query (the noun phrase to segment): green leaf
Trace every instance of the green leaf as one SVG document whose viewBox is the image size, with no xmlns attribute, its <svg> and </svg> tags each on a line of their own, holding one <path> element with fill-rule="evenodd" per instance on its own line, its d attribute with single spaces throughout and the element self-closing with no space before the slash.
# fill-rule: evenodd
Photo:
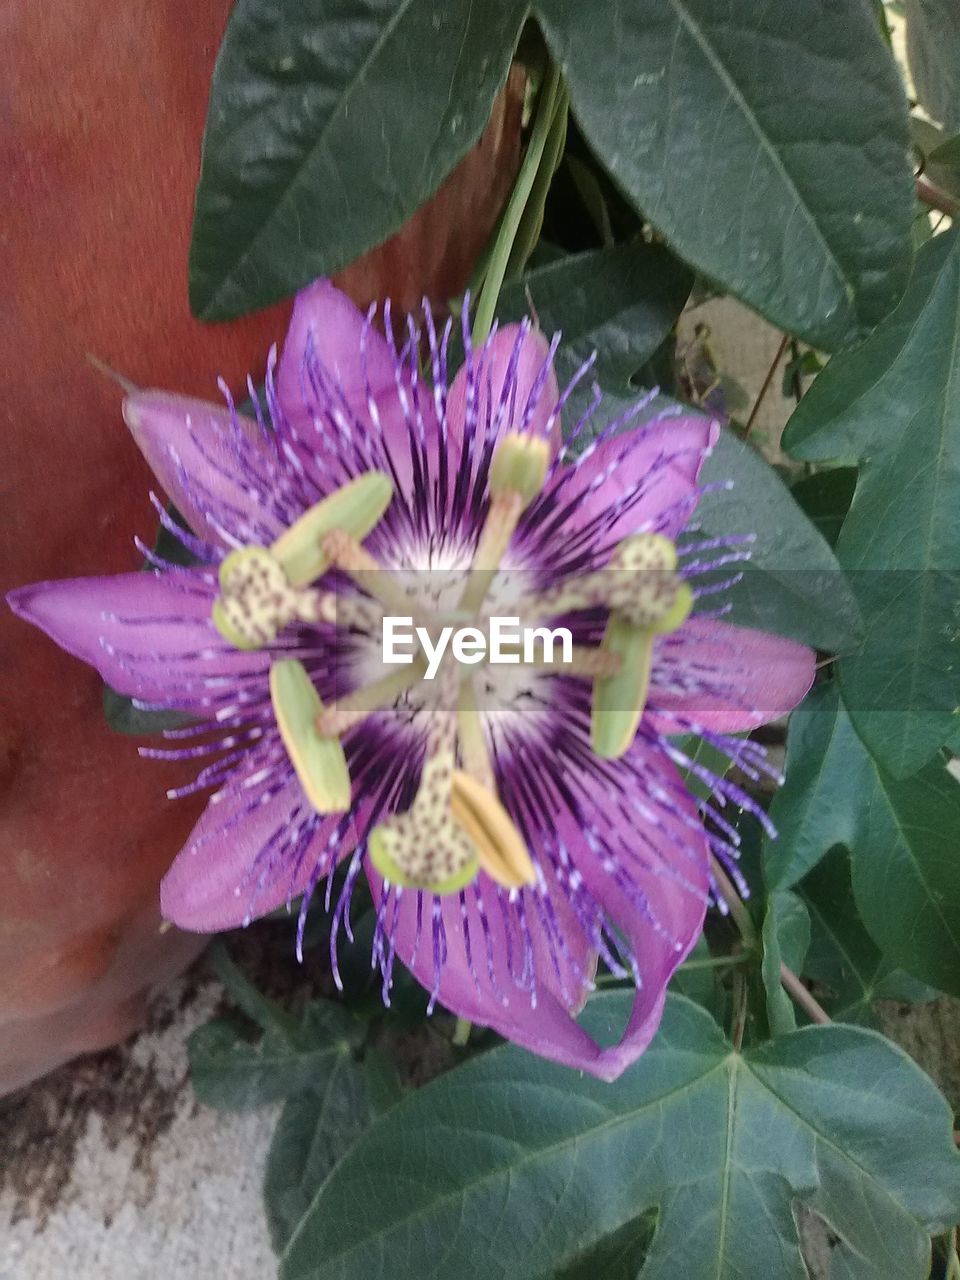
<svg viewBox="0 0 960 1280">
<path fill-rule="evenodd" d="M 557 1273 L 556 1280 L 620 1280 L 636 1280 L 648 1251 L 656 1230 L 656 1213 L 650 1212 L 639 1216 L 602 1239 Z"/>
<path fill-rule="evenodd" d="M 329 1073 L 340 1073 L 362 1038 L 363 1028 L 350 1013 L 328 1001 L 309 1004 L 301 1020 L 288 1033 L 275 1026 L 268 1026 L 256 1044 L 241 1036 L 233 1019 L 218 1019 L 197 1029 L 188 1040 L 192 1085 L 201 1102 L 220 1109 L 246 1110 L 285 1098 L 309 1088 L 317 1089 Z"/>
<path fill-rule="evenodd" d="M 718 980 L 723 970 L 714 963 L 716 959 L 711 952 L 705 936 L 701 935 L 687 959 L 675 972 L 669 988 L 708 1010 L 719 1022 L 723 1003 L 723 993 Z"/>
<path fill-rule="evenodd" d="M 240 0 L 232 11 L 215 67 L 206 126 L 190 256 L 190 300 L 195 314 L 207 320 L 230 318 L 285 297 L 315 277 L 331 273 L 390 235 L 428 198 L 479 137 L 506 77 L 526 6 L 512 0 L 500 1 L 496 21 L 469 0 Z"/>
<path fill-rule="evenodd" d="M 801 970 L 810 941 L 810 922 L 805 905 L 798 896 L 788 891 L 778 891 L 769 895 L 762 931 L 763 952 L 761 973 L 767 1000 L 767 1012 L 770 1031 L 775 1036 L 788 1033 L 796 1029 L 796 1018 L 793 1003 L 781 986 L 780 971 L 783 962 L 797 974 Z"/>
<path fill-rule="evenodd" d="M 159 733 L 167 729 L 180 728 L 190 723 L 192 717 L 180 711 L 149 711 L 136 706 L 133 698 L 119 693 L 107 684 L 103 685 L 103 711 L 108 724 L 113 731 L 136 736 L 141 736 Z"/>
<path fill-rule="evenodd" d="M 846 762 L 859 759 L 865 752 L 847 716 L 842 713 L 835 682 L 817 685 L 790 717 L 784 773 L 785 781 L 772 800 L 768 814 L 777 832 L 777 839 L 763 838 L 764 876 L 771 891 L 794 887 L 827 853 L 832 846 L 843 842 L 850 830 L 849 814 L 854 811 L 861 798 L 853 794 Z"/>
<path fill-rule="evenodd" d="M 861 922 L 853 894 L 849 853 L 839 844 L 805 877 L 798 889 L 808 910 L 811 929 L 810 945 L 804 964 L 803 974 L 819 984 L 817 997 L 834 1020 L 871 1025 L 875 1023 L 872 1005 L 878 999 L 889 999 L 919 1004 L 934 999 L 937 992 L 896 969 L 875 944 Z"/>
<path fill-rule="evenodd" d="M 929 158 L 934 164 L 954 169 L 960 168 L 960 134 L 956 134 L 939 145 L 932 151 Z"/>
<path fill-rule="evenodd" d="M 960 360 L 960 239 L 954 231 L 934 238 L 920 251 L 913 279 L 900 307 L 859 348 L 834 358 L 809 390 L 787 427 L 783 444 L 794 456 L 814 460 L 855 457 L 861 460 L 860 479 L 837 545 L 838 558 L 849 572 L 866 622 L 864 646 L 838 664 L 844 699 L 860 735 L 885 768 L 901 778 L 919 769 L 954 730 L 960 698 L 960 660 L 958 656 L 960 575 Z"/>
<path fill-rule="evenodd" d="M 791 495 L 831 547 L 835 548 L 843 522 L 849 509 L 855 489 L 857 478 L 857 469 L 852 467 L 838 467 L 818 471 L 797 481 L 791 488 Z"/>
<path fill-rule="evenodd" d="M 780 477 L 752 446 L 724 427 L 716 447 L 701 469 L 701 484 L 718 486 L 701 499 L 694 521 L 705 537 L 748 537 L 749 560 L 701 577 L 704 583 L 730 582 L 738 573 L 743 576 L 722 592 L 722 602 L 730 605 L 728 621 L 791 637 L 825 650 L 843 651 L 855 648 L 860 638 L 860 615 L 855 598 L 836 559 L 820 532 L 795 503 Z M 603 402 L 577 442 L 580 449 L 636 402 L 603 385 Z M 677 404 L 659 395 L 631 425 L 640 425 Z M 564 426 L 572 427 L 576 414 L 568 415 Z M 685 405 L 686 413 L 699 412 Z"/>
<path fill-rule="evenodd" d="M 960 130 L 960 11 L 953 0 L 906 0 L 907 37 L 906 42 L 909 67 L 918 98 L 928 113 L 951 131 Z"/>
<path fill-rule="evenodd" d="M 787 22 L 782 6 L 747 0 L 613 0 L 599 7 L 579 0 L 541 0 L 538 5 L 550 49 L 565 71 L 575 117 L 592 149 L 619 184 L 682 258 L 787 330 L 831 351 L 881 319 L 896 304 L 910 273 L 913 188 L 907 157 L 906 103 L 898 74 L 869 8 L 859 0 L 793 0 Z"/>
<path fill-rule="evenodd" d="M 386 1109 L 383 1100 L 392 1093 L 391 1101 L 399 1100 L 400 1092 L 394 1071 L 390 1091 L 385 1093 L 383 1083 L 390 1075 L 380 1055 L 373 1056 L 374 1072 L 369 1062 L 357 1063 L 348 1053 L 338 1056 L 305 1092 L 288 1099 L 280 1116 L 267 1157 L 264 1182 L 264 1203 L 273 1249 L 281 1253 L 325 1179 L 377 1112 Z"/>
<path fill-rule="evenodd" d="M 792 716 L 784 785 L 771 806 L 770 815 L 779 830 L 779 841 L 767 845 L 766 864 L 769 885 L 785 889 L 797 883 L 833 845 L 842 844 L 851 849 L 854 893 L 862 920 L 877 946 L 891 962 L 922 981 L 960 996 L 960 862 L 954 848 L 955 833 L 960 829 L 960 787 L 938 759 L 907 780 L 898 780 L 883 771 L 859 738 L 839 698 L 835 681 L 816 689 Z"/>
<path fill-rule="evenodd" d="M 642 1272 L 643 1280 L 709 1277 L 719 1280 L 805 1280 L 792 1208 L 797 1198 L 824 1218 L 840 1239 L 836 1252 L 879 1280 L 922 1280 L 928 1273 L 931 1233 L 941 1231 L 960 1215 L 960 1158 L 954 1149 L 950 1108 L 909 1057 L 872 1032 L 844 1026 L 808 1027 L 739 1056 L 707 1013 L 673 995 L 654 1043 L 613 1087 L 508 1046 L 481 1055 L 406 1099 L 367 1130 L 327 1179 L 282 1257 L 281 1280 L 360 1280 L 389 1273 L 391 1280 L 506 1280 L 588 1274 L 575 1266 L 594 1250 L 615 1249 L 649 1209 L 659 1209 L 657 1231 Z M 610 1033 L 628 1017 L 631 995 L 613 991 L 591 1000 L 583 1019 L 594 1034 Z"/>
<path fill-rule="evenodd" d="M 507 285 L 501 293 L 496 314 L 504 321 L 518 320 L 529 314 L 531 305 L 544 332 L 563 331 L 563 343 L 558 354 L 558 377 L 562 385 L 596 349 L 598 357 L 593 374 L 606 384 L 626 390 L 631 377 L 653 355 L 673 327 L 689 295 L 693 280 L 691 272 L 665 248 L 636 241 L 569 256 L 533 271 Z"/>
<path fill-rule="evenodd" d="M 750 445 L 724 429 L 714 451 L 701 470 L 701 484 L 733 482 L 732 490 L 709 493 L 697 508 L 696 521 L 707 536 L 754 535 L 749 562 L 741 566 L 743 579 L 722 596 L 733 605 L 729 620 L 798 639 L 821 649 L 842 652 L 854 647 L 859 639 L 860 620 L 856 602 L 834 555 L 818 530 L 799 508 L 775 471 Z M 715 577 L 729 577 L 723 570 Z"/>
</svg>

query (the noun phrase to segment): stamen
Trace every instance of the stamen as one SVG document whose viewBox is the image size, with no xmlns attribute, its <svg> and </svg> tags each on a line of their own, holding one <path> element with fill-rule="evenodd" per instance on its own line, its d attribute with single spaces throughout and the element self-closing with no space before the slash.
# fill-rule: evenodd
<svg viewBox="0 0 960 1280">
<path fill-rule="evenodd" d="M 393 704 L 401 694 L 419 682 L 423 676 L 423 664 L 415 664 L 408 668 L 402 668 L 363 688 L 357 689 L 324 709 L 317 718 L 317 731 L 322 737 L 338 738 L 377 710 Z"/>
<path fill-rule="evenodd" d="M 331 563 L 325 548 L 326 537 L 337 531 L 354 541 L 370 532 L 389 506 L 393 493 L 392 483 L 383 472 L 371 471 L 361 475 L 309 509 L 267 549 L 259 546 L 239 547 L 222 561 L 219 572 L 221 594 L 212 607 L 213 623 L 228 643 L 240 650 L 258 649 L 272 643 L 284 627 L 296 620 L 311 622 L 330 619 L 327 599 L 304 587 L 326 572 Z"/>
<path fill-rule="evenodd" d="M 296 660 L 281 660 L 272 665 L 269 679 L 271 699 L 280 735 L 289 758 L 310 803 L 319 814 L 348 811 L 351 801 L 351 783 L 343 749 L 338 739 L 321 736 L 315 726 L 324 709 L 318 694 L 302 663 Z"/>
<path fill-rule="evenodd" d="M 634 625 L 659 633 L 667 633 L 677 629 L 687 617 L 692 606 L 693 594 L 688 584 L 676 574 L 677 558 L 676 549 L 670 540 L 659 534 L 642 534 L 629 537 L 618 545 L 605 568 L 570 579 L 532 599 L 524 607 L 525 617 L 531 621 L 602 607 L 617 613 Z"/>
<path fill-rule="evenodd" d="M 468 580 L 460 602 L 463 609 L 474 611 L 480 607 L 506 552 L 523 512 L 543 489 L 551 450 L 546 440 L 509 432 L 500 442 L 494 452 L 489 471 L 490 504 L 474 556 Z"/>
<path fill-rule="evenodd" d="M 520 648 L 503 645 L 501 650 L 505 656 L 516 652 L 520 666 L 529 669 L 544 669 L 559 675 L 567 675 L 591 680 L 599 678 L 610 677 L 619 673 L 622 667 L 622 658 L 618 653 L 601 648 L 579 645 L 572 645 L 570 661 L 548 659 L 543 648 L 530 662 L 526 661 Z"/>
<path fill-rule="evenodd" d="M 370 595 L 377 599 L 390 614 L 408 615 L 412 612 L 411 597 L 363 546 L 348 533 L 342 530 L 336 530 L 327 534 L 323 541 L 323 551 L 330 564 L 347 574 Z"/>
<path fill-rule="evenodd" d="M 457 728 L 461 757 L 466 771 L 490 791 L 495 790 L 495 777 L 484 733 L 482 717 L 477 705 L 475 684 L 471 673 L 461 681 L 457 709 Z"/>
</svg>

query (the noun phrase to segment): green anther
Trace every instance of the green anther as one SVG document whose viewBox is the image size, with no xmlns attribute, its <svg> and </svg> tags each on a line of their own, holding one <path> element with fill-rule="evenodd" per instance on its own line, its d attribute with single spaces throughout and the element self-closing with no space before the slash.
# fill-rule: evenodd
<svg viewBox="0 0 960 1280">
<path fill-rule="evenodd" d="M 316 727 L 317 718 L 325 709 L 303 664 L 296 660 L 283 660 L 273 663 L 270 673 L 270 693 L 278 728 L 289 758 L 309 802 L 318 813 L 323 814 L 348 811 L 351 800 L 351 784 L 344 751 L 338 739 L 322 737 Z"/>
<path fill-rule="evenodd" d="M 404 836 L 387 823 L 374 829 L 368 840 L 368 849 L 373 863 L 382 876 L 392 884 L 400 887 L 422 890 L 441 896 L 458 892 L 475 878 L 479 870 L 479 862 L 475 854 L 456 871 L 445 879 L 434 882 L 422 875 L 411 874 L 403 870 L 398 860 L 405 843 Z"/>
<path fill-rule="evenodd" d="M 518 493 L 526 507 L 542 491 L 549 462 L 550 450 L 546 440 L 510 432 L 497 445 L 491 463 L 489 477 L 490 494 L 494 497 L 509 493 Z"/>
<path fill-rule="evenodd" d="M 327 570 L 329 563 L 321 547 L 324 537 L 335 530 L 342 530 L 359 541 L 370 533 L 387 510 L 393 495 L 393 483 L 384 472 L 370 471 L 357 477 L 312 507 L 274 542 L 270 549 L 273 556 L 285 570 L 290 585 L 296 588 L 313 582 Z"/>
<path fill-rule="evenodd" d="M 615 653 L 622 658 L 621 670 L 615 675 L 599 679 L 594 682 L 592 703 L 591 740 L 593 750 L 600 758 L 615 759 L 623 755 L 633 741 L 646 703 L 652 667 L 654 635 L 650 629 L 638 627 L 614 615 L 609 619 L 600 651 Z"/>
</svg>

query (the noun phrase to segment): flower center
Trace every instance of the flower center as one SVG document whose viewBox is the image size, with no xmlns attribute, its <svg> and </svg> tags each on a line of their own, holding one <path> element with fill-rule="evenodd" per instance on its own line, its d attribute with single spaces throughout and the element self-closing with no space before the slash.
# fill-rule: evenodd
<svg viewBox="0 0 960 1280">
<path fill-rule="evenodd" d="M 413 617 L 429 636 L 451 616 L 489 635 L 492 615 L 486 601 L 522 515 L 544 487 L 550 457 L 546 441 L 509 433 L 496 448 L 490 467 L 490 502 L 466 579 L 458 573 L 459 600 L 441 611 L 445 591 L 413 592 L 401 573 L 384 569 L 361 543 L 387 511 L 394 490 L 383 472 L 368 471 L 310 509 L 269 547 L 247 547 L 230 553 L 221 564 L 212 620 L 223 637 L 237 649 L 267 648 L 289 623 L 330 624 L 374 638 L 392 613 Z M 375 865 L 388 882 L 441 894 L 458 891 L 482 870 L 507 889 L 536 883 L 536 869 L 499 796 L 474 683 L 477 666 L 464 666 L 445 654 L 437 681 L 421 686 L 428 727 L 426 753 L 417 794 L 408 811 L 390 816 L 370 833 L 368 848 Z M 575 646 L 562 664 L 518 652 L 513 670 L 532 667 L 593 681 L 591 741 L 598 756 L 615 759 L 630 747 L 647 700 L 655 636 L 678 629 L 689 614 L 693 594 L 678 573 L 675 546 L 661 535 L 641 534 L 619 543 L 605 568 L 560 581 L 549 589 L 522 597 L 511 606 L 526 625 L 598 608 L 609 612 L 605 633 L 599 647 Z M 309 802 L 322 814 L 350 808 L 350 780 L 341 740 L 354 727 L 421 684 L 428 672 L 425 651 L 408 665 L 371 680 L 325 707 L 305 667 L 297 660 L 274 661 L 270 677 L 271 697 L 281 738 Z M 332 568 L 348 575 L 362 593 L 333 595 L 311 585 Z"/>
</svg>

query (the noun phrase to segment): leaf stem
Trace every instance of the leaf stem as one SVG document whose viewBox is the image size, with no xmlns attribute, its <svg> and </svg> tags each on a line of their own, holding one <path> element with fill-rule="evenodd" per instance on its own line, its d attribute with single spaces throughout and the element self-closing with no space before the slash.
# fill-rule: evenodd
<svg viewBox="0 0 960 1280">
<path fill-rule="evenodd" d="M 782 986 L 787 993 L 808 1015 L 812 1021 L 822 1025 L 829 1025 L 832 1020 L 816 999 L 803 984 L 800 979 L 785 963 L 781 962 L 780 971 L 780 981 Z"/>
<path fill-rule="evenodd" d="M 960 212 L 960 204 L 953 200 L 947 195 L 939 190 L 924 177 L 918 176 L 916 180 L 916 191 L 918 199 L 924 204 L 948 216 L 957 217 Z"/>
<path fill-rule="evenodd" d="M 743 901 L 718 860 L 714 855 L 710 853 L 710 868 L 716 889 L 726 905 L 733 920 L 740 934 L 746 951 L 753 951 L 757 949 L 757 933 L 751 917 Z"/>
<path fill-rule="evenodd" d="M 705 958 L 685 961 L 678 966 L 675 972 L 679 974 L 725 968 L 732 968 L 741 964 L 748 958 L 750 953 L 745 949 L 741 949 L 737 954 L 727 954 Z M 615 985 L 619 983 L 628 983 L 633 980 L 626 978 L 620 978 L 613 974 L 604 974 L 597 977 L 595 985 L 599 988 Z"/>
<path fill-rule="evenodd" d="M 787 348 L 790 338 L 789 333 L 784 335 L 758 393 L 744 428 L 744 438 L 748 437 L 754 425 L 757 416 L 771 384 L 776 370 Z"/>
<path fill-rule="evenodd" d="M 465 1047 L 468 1043 L 473 1024 L 470 1020 L 458 1017 L 456 1021 L 451 1041 L 452 1044 L 457 1047 Z"/>
<path fill-rule="evenodd" d="M 555 103 L 560 84 L 560 70 L 551 60 L 539 95 L 534 122 L 526 152 L 515 184 L 503 216 L 480 293 L 472 332 L 474 346 L 479 346 L 489 334 L 512 250 L 523 216 L 524 211 L 534 186 L 553 121 Z"/>
<path fill-rule="evenodd" d="M 954 1227 L 948 1235 L 948 1247 L 949 1253 L 945 1276 L 945 1280 L 960 1280 L 960 1257 L 958 1257 L 958 1228 Z"/>
<path fill-rule="evenodd" d="M 210 947 L 208 954 L 216 975 L 242 1012 L 264 1029 L 272 1028 L 284 1036 L 290 1035 L 297 1027 L 297 1019 L 265 997 L 243 973 L 230 957 L 226 947 L 221 939 L 217 939 Z"/>
</svg>

